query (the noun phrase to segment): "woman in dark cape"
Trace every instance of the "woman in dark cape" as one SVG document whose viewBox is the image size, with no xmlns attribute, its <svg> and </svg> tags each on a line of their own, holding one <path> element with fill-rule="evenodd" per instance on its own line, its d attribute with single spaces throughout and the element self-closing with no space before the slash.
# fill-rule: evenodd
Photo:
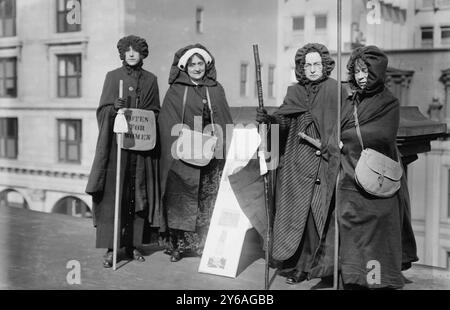
<svg viewBox="0 0 450 310">
<path fill-rule="evenodd" d="M 86 192 L 93 196 L 94 223 L 96 230 L 96 248 L 108 248 L 103 265 L 107 268 L 112 266 L 112 256 L 114 229 L 114 212 L 115 202 L 117 149 L 116 136 L 113 131 L 114 119 L 119 108 L 135 108 L 154 111 L 156 117 L 160 109 L 159 91 L 156 76 L 142 68 L 143 60 L 148 54 L 148 46 L 145 40 L 136 36 L 128 36 L 120 39 L 117 45 L 120 57 L 123 62 L 123 66 L 107 73 L 104 84 L 99 106 L 96 112 L 99 130 L 95 156 L 88 182 Z M 121 188 L 120 241 L 120 247 L 125 247 L 126 254 L 140 262 L 145 260 L 137 248 L 144 242 L 144 228 L 156 229 L 165 230 L 160 204 L 158 161 L 159 151 L 158 140 L 156 148 L 149 151 L 135 151 L 121 149 Z M 123 99 L 119 98 L 119 80 L 123 80 Z"/>
<path fill-rule="evenodd" d="M 385 86 L 386 71 L 388 62 L 386 55 L 375 46 L 368 46 L 354 50 L 347 66 L 349 73 L 349 82 L 354 92 L 345 103 L 342 114 L 342 130 L 341 139 L 343 143 L 341 164 L 342 170 L 339 185 L 338 217 L 340 237 L 340 267 L 345 289 L 355 286 L 373 288 L 400 288 L 404 286 L 404 279 L 400 270 L 410 267 L 411 262 L 417 261 L 415 241 L 411 226 L 410 217 L 409 199 L 405 175 L 403 175 L 401 188 L 393 197 L 381 198 L 366 193 L 356 182 L 354 178 L 356 165 L 362 150 L 355 128 L 354 108 L 356 104 L 358 118 L 364 147 L 373 149 L 395 160 L 399 160 L 396 138 L 399 122 L 399 102 Z"/>
<path fill-rule="evenodd" d="M 273 258 L 282 262 L 282 275 L 287 275 L 287 283 L 292 284 L 308 279 L 319 277 L 325 278 L 333 275 L 333 254 L 334 224 L 333 218 L 334 202 L 334 191 L 339 165 L 339 150 L 335 133 L 337 125 L 337 98 L 338 86 L 337 81 L 329 77 L 334 67 L 334 62 L 325 46 L 317 43 L 310 43 L 299 49 L 295 57 L 297 83 L 289 87 L 283 103 L 271 118 L 271 122 L 280 124 L 280 142 L 281 160 L 278 168 L 275 201 L 276 205 L 273 233 Z M 317 147 L 299 137 L 300 131 L 320 142 L 321 146 Z M 316 60 L 311 63 L 305 60 L 315 53 Z M 307 74 L 314 73 L 315 79 L 310 78 Z"/>
<path fill-rule="evenodd" d="M 226 124 L 233 124 L 229 108 L 222 85 L 216 81 L 216 72 L 214 59 L 206 48 L 199 44 L 184 47 L 176 52 L 170 72 L 169 81 L 170 86 L 165 96 L 159 120 L 161 139 L 161 192 L 164 210 L 167 216 L 168 226 L 170 230 L 170 246 L 167 253 L 171 255 L 171 261 L 175 262 L 181 259 L 183 254 L 187 252 L 201 254 L 204 246 L 224 164 Z M 216 129 L 216 134 L 219 139 L 216 146 L 215 157 L 206 166 L 201 167 L 186 163 L 177 158 L 173 152 L 173 146 L 178 136 L 178 132 L 171 132 L 182 123 L 183 99 L 185 91 L 187 91 L 183 121 L 191 130 L 202 130 L 213 121 Z M 201 121 L 200 129 L 194 123 L 194 117 L 198 117 Z M 210 96 L 211 111 L 208 104 L 207 88 Z"/>
</svg>

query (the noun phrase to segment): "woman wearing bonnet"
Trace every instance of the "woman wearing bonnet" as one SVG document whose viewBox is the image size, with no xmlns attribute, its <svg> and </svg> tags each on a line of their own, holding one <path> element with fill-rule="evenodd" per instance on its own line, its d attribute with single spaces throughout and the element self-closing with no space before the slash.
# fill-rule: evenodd
<svg viewBox="0 0 450 310">
<path fill-rule="evenodd" d="M 117 151 L 116 137 L 113 131 L 115 116 L 120 108 L 135 108 L 152 111 L 158 116 L 160 105 L 158 85 L 156 75 L 142 68 L 144 59 L 149 55 L 148 45 L 145 39 L 131 34 L 120 39 L 117 44 L 119 56 L 122 61 L 122 66 L 107 73 L 104 83 L 99 105 L 96 112 L 99 130 L 95 156 L 87 185 L 86 192 L 93 197 L 94 225 L 96 229 L 96 248 L 107 248 L 103 263 L 104 268 L 112 267 L 113 256 L 114 226 L 114 213 L 116 186 L 116 175 Z M 161 232 L 165 230 L 165 223 L 159 201 L 158 162 L 158 145 L 151 151 L 136 151 L 121 149 L 121 182 L 120 186 L 122 195 L 120 210 L 120 247 L 125 247 L 125 253 L 131 258 L 139 262 L 145 261 L 143 254 L 138 249 L 152 235 L 156 237 Z M 120 80 L 123 82 L 122 96 L 119 95 Z M 147 234 L 148 230 L 143 228 L 150 226 L 152 234 Z"/>
<path fill-rule="evenodd" d="M 224 164 L 225 138 L 226 124 L 233 124 L 229 108 L 222 85 L 216 79 L 216 72 L 214 59 L 207 49 L 199 44 L 185 46 L 176 52 L 170 71 L 169 82 L 170 86 L 165 96 L 159 119 L 161 142 L 161 194 L 164 210 L 167 216 L 170 239 L 170 244 L 166 253 L 170 254 L 172 262 L 179 261 L 184 254 L 192 253 L 200 256 L 204 246 Z M 178 134 L 172 135 L 175 128 L 180 128 L 180 123 L 192 130 L 202 131 L 213 126 L 218 139 L 215 149 L 215 157 L 211 159 L 207 165 L 199 166 L 180 160 L 173 151 L 178 139 Z"/>
</svg>

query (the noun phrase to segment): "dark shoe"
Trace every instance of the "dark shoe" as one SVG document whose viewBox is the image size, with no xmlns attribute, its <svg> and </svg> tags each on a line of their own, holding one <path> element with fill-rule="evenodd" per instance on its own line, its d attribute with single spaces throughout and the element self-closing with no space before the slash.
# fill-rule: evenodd
<svg viewBox="0 0 450 310">
<path fill-rule="evenodd" d="M 307 273 L 298 271 L 299 270 L 295 270 L 295 272 L 291 275 L 287 277 L 286 282 L 287 284 L 291 284 L 291 285 L 299 283 L 307 279 Z"/>
<path fill-rule="evenodd" d="M 170 255 L 172 254 L 172 250 L 167 248 L 165 250 L 164 248 L 163 254 Z"/>
<path fill-rule="evenodd" d="M 172 262 L 176 262 L 180 260 L 181 260 L 181 254 L 179 250 L 173 250 L 172 253 L 170 260 Z"/>
<path fill-rule="evenodd" d="M 106 254 L 104 256 L 103 267 L 106 268 L 111 268 L 113 265 L 113 252 L 108 250 Z"/>
<path fill-rule="evenodd" d="M 141 252 L 135 248 L 126 248 L 126 253 L 128 256 L 129 257 L 139 262 L 144 262 L 145 260 L 145 259 Z"/>
</svg>

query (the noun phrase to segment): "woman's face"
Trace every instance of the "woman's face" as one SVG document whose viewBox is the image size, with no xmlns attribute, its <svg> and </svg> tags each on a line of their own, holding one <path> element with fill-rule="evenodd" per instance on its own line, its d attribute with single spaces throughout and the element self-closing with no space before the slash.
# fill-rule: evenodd
<svg viewBox="0 0 450 310">
<path fill-rule="evenodd" d="M 305 63 L 304 68 L 306 77 L 311 81 L 315 81 L 321 78 L 323 74 L 323 69 L 322 60 L 320 54 L 317 52 L 312 52 L 305 55 Z"/>
<path fill-rule="evenodd" d="M 356 61 L 355 66 L 355 78 L 356 82 L 360 89 L 365 89 L 367 85 L 368 73 L 368 69 L 366 64 L 362 61 Z"/>
<path fill-rule="evenodd" d="M 125 53 L 125 60 L 130 66 L 134 66 L 139 63 L 141 59 L 140 57 L 140 53 L 136 51 L 130 46 L 128 50 Z"/>
<path fill-rule="evenodd" d="M 195 81 L 201 80 L 205 74 L 206 65 L 203 59 L 197 56 L 198 55 L 193 55 L 189 60 L 187 66 L 187 72 L 191 79 Z"/>
</svg>

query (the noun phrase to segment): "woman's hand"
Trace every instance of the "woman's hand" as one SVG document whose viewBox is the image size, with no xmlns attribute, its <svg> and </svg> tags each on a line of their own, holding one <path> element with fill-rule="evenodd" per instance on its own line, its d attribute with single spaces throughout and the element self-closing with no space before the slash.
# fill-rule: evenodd
<svg viewBox="0 0 450 310">
<path fill-rule="evenodd" d="M 260 108 L 258 107 L 256 111 L 257 111 L 256 117 L 256 121 L 259 123 L 269 124 L 272 123 L 272 116 L 270 116 L 264 108 Z"/>
<path fill-rule="evenodd" d="M 122 98 L 117 98 L 114 102 L 114 109 L 117 111 L 118 110 L 126 107 L 126 99 Z"/>
</svg>

